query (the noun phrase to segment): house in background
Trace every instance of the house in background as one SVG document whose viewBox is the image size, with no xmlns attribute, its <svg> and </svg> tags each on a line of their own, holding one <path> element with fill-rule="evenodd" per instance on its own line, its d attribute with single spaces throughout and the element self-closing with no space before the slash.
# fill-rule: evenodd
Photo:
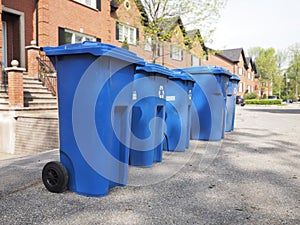
<svg viewBox="0 0 300 225">
<path fill-rule="evenodd" d="M 256 69 L 255 64 L 251 58 L 245 56 L 243 48 L 237 48 L 235 49 L 227 49 L 217 52 L 213 55 L 209 55 L 209 58 L 206 64 L 220 66 L 228 70 L 232 73 L 238 75 L 241 79 L 239 83 L 237 95 L 241 95 L 242 96 L 246 93 L 255 93 L 259 94 L 259 81 L 255 76 L 257 72 Z"/>
</svg>

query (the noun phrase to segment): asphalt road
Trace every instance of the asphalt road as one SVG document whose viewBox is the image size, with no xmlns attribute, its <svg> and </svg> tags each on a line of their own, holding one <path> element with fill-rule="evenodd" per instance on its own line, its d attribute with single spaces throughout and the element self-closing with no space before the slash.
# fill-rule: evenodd
<svg viewBox="0 0 300 225">
<path fill-rule="evenodd" d="M 234 132 L 226 133 L 225 139 L 220 142 L 210 142 L 192 141 L 190 149 L 183 153 L 164 153 L 164 161 L 149 169 L 135 168 L 130 168 L 128 186 L 112 188 L 107 197 L 97 198 L 81 196 L 69 191 L 62 194 L 54 194 L 47 191 L 41 181 L 41 170 L 46 162 L 58 159 L 58 151 L 55 150 L 36 155 L 6 160 L 0 160 L 0 224 L 294 224 L 300 224 L 300 106 L 294 104 L 286 107 L 245 106 L 237 108 L 236 123 L 236 128 Z"/>
</svg>

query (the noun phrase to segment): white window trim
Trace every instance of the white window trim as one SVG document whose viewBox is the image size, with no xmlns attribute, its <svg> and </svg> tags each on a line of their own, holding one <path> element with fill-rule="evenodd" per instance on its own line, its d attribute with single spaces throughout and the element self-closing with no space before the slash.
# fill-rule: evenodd
<svg viewBox="0 0 300 225">
<path fill-rule="evenodd" d="M 182 61 L 183 55 L 183 51 L 180 47 L 173 45 L 171 47 L 171 58 L 175 60 Z"/>
<path fill-rule="evenodd" d="M 198 56 L 194 55 L 190 56 L 192 57 L 191 62 L 191 66 L 200 66 L 200 58 Z M 198 63 L 195 63 L 196 62 Z"/>
<path fill-rule="evenodd" d="M 243 71 L 242 67 L 238 67 L 238 73 L 239 75 L 243 75 Z"/>
<path fill-rule="evenodd" d="M 118 23 L 119 29 L 119 35 L 118 40 L 122 42 L 126 40 L 124 39 L 127 38 L 128 45 L 129 44 L 136 45 L 137 43 L 137 28 L 122 23 Z M 129 32 L 132 31 L 134 32 Z M 131 36 L 132 35 L 134 36 Z"/>
<path fill-rule="evenodd" d="M 152 49 L 152 41 L 151 37 L 145 37 L 145 45 L 144 50 L 146 51 L 150 51 L 151 53 Z"/>
<path fill-rule="evenodd" d="M 248 72 L 247 76 L 248 74 L 248 79 L 251 80 L 251 72 Z"/>
<path fill-rule="evenodd" d="M 239 93 L 243 92 L 243 84 L 244 83 L 240 82 L 238 88 L 238 92 L 241 92 Z"/>
<path fill-rule="evenodd" d="M 72 0 L 86 6 L 94 9 L 97 9 L 97 0 Z"/>
<path fill-rule="evenodd" d="M 76 41 L 76 37 L 81 37 L 81 41 L 79 42 L 83 42 L 87 40 L 94 41 L 96 41 L 96 38 L 92 36 L 84 34 L 85 33 L 76 32 L 71 30 L 65 29 L 65 33 L 70 33 L 72 34 L 71 41 L 72 45 L 74 43 L 79 43 L 77 42 Z"/>
</svg>

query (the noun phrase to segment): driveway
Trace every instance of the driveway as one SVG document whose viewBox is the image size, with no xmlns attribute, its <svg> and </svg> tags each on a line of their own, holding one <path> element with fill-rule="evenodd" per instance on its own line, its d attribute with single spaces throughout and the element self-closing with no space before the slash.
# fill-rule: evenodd
<svg viewBox="0 0 300 225">
<path fill-rule="evenodd" d="M 192 141 L 190 149 L 183 153 L 164 153 L 164 161 L 148 169 L 138 168 L 130 168 L 128 186 L 112 188 L 109 195 L 101 198 L 84 197 L 68 191 L 62 194 L 54 194 L 47 191 L 41 181 L 41 171 L 44 164 L 49 161 L 58 159 L 58 151 L 54 150 L 36 155 L 6 160 L 0 160 L 0 224 L 292 224 L 300 224 L 300 105 L 293 104 L 285 107 L 277 107 L 253 106 L 237 107 L 236 118 L 236 129 L 230 133 L 226 133 L 225 139 L 220 142 L 212 142 Z"/>
</svg>

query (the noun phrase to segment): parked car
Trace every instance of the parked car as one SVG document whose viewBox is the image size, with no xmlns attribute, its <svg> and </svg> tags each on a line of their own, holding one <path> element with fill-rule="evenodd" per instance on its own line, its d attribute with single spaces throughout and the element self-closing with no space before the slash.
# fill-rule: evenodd
<svg viewBox="0 0 300 225">
<path fill-rule="evenodd" d="M 246 104 L 244 98 L 243 97 L 238 95 L 237 97 L 236 95 L 236 104 L 240 104 L 238 105 L 244 106 Z"/>
<path fill-rule="evenodd" d="M 268 99 L 271 100 L 275 100 L 280 99 L 276 96 L 268 96 Z"/>
</svg>

